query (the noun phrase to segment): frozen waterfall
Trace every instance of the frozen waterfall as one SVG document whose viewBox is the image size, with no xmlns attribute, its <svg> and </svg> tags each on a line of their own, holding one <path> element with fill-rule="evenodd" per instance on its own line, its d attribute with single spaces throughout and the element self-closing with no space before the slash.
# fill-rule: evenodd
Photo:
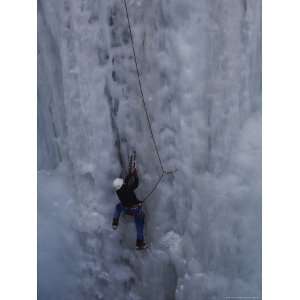
<svg viewBox="0 0 300 300">
<path fill-rule="evenodd" d="M 146 235 L 151 248 L 143 253 L 134 251 L 135 236 L 133 222 L 123 217 L 117 233 L 111 230 L 111 218 L 117 199 L 111 186 L 112 181 L 126 165 L 129 151 L 136 148 L 141 183 L 137 193 L 141 197 L 150 190 L 160 174 L 160 169 L 151 139 L 140 97 L 123 0 L 38 0 L 38 189 L 39 299 L 72 300 L 80 299 L 151 300 L 209 300 L 230 297 L 261 297 L 261 0 L 127 0 L 145 97 L 158 147 L 166 168 L 176 167 L 178 171 L 175 175 L 166 177 L 145 206 L 146 216 Z"/>
</svg>

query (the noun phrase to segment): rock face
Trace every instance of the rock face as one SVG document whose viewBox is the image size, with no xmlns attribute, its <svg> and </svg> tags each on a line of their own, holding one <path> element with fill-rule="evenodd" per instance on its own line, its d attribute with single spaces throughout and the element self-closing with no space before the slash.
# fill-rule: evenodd
<svg viewBox="0 0 300 300">
<path fill-rule="evenodd" d="M 39 299 L 61 299 L 172 300 L 223 299 L 227 297 L 261 297 L 261 0 L 127 0 L 146 103 L 161 156 L 166 169 L 177 167 L 178 171 L 175 175 L 166 177 L 145 205 L 147 241 L 152 245 L 146 252 L 134 252 L 135 235 L 133 222 L 127 218 L 122 218 L 118 232 L 111 231 L 111 216 L 117 200 L 111 187 L 111 182 L 126 166 L 130 149 L 136 149 L 141 184 L 137 191 L 140 198 L 150 190 L 160 174 L 160 167 L 154 149 L 140 97 L 123 0 L 38 0 L 38 145 L 39 189 Z M 44 249 L 48 240 L 54 246 L 49 250 Z M 47 277 L 50 268 L 51 276 Z"/>
</svg>

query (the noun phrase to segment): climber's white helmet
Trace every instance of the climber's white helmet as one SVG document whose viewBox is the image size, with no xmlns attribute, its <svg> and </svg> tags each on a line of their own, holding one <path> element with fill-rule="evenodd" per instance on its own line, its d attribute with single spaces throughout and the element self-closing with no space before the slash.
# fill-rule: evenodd
<svg viewBox="0 0 300 300">
<path fill-rule="evenodd" d="M 113 186 L 116 191 L 120 189 L 124 183 L 124 180 L 121 178 L 116 178 L 115 180 L 114 178 L 113 185 Z"/>
</svg>

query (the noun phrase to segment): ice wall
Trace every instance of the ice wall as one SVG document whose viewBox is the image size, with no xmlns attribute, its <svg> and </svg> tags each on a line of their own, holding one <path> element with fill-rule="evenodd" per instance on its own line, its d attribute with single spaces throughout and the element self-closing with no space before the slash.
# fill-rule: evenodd
<svg viewBox="0 0 300 300">
<path fill-rule="evenodd" d="M 126 18 L 122 0 L 105 1 L 95 0 L 39 0 L 38 5 L 38 161 L 40 170 L 47 169 L 57 176 L 57 166 L 63 165 L 66 176 L 71 177 L 73 186 L 72 199 L 76 217 L 68 218 L 78 239 L 82 255 L 73 262 L 80 270 L 78 286 L 82 299 L 221 299 L 225 297 L 260 297 L 261 203 L 261 6 L 260 0 L 154 0 L 128 1 L 128 5 L 147 105 L 165 168 L 178 168 L 176 175 L 166 178 L 146 205 L 147 220 L 146 233 L 152 249 L 142 254 L 134 251 L 134 227 L 128 219 L 122 219 L 119 232 L 112 232 L 110 228 L 112 210 L 117 200 L 111 188 L 111 180 L 119 174 L 126 164 L 128 152 L 134 147 L 137 151 L 141 184 L 138 193 L 140 198 L 148 192 L 159 175 L 159 169 L 140 99 Z M 72 299 L 62 292 L 61 299 Z M 42 299 L 51 299 L 45 292 Z M 44 179 L 42 188 L 48 184 Z"/>
<path fill-rule="evenodd" d="M 58 170 L 54 173 L 45 171 L 39 171 L 38 182 L 38 272 L 38 299 L 74 299 L 72 300 L 82 299 L 78 285 L 80 278 L 80 268 L 77 262 L 81 260 L 81 253 L 76 230 L 74 230 L 72 220 L 75 214 L 71 179 L 66 176 L 65 172 L 60 173 Z"/>
</svg>

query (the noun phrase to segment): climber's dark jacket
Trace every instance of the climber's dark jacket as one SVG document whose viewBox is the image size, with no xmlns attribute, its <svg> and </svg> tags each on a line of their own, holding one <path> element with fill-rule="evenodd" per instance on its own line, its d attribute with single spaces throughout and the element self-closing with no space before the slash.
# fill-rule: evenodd
<svg viewBox="0 0 300 300">
<path fill-rule="evenodd" d="M 141 203 L 136 196 L 134 190 L 138 187 L 139 181 L 138 176 L 136 171 L 134 171 L 134 172 L 126 176 L 124 183 L 120 189 L 116 191 L 118 197 L 120 201 L 124 207 L 133 207 Z"/>
</svg>

